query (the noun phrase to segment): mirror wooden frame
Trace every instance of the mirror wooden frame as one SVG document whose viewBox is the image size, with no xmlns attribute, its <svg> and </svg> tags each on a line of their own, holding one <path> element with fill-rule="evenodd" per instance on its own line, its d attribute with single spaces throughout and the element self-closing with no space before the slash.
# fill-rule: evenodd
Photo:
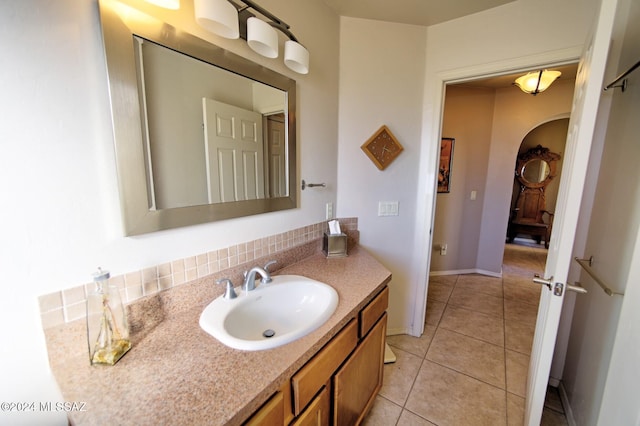
<svg viewBox="0 0 640 426">
<path fill-rule="evenodd" d="M 125 234 L 129 236 L 228 219 L 294 208 L 297 208 L 296 131 L 296 81 L 187 33 L 120 3 L 107 0 L 100 0 L 99 4 L 108 77 L 121 208 Z M 140 101 L 137 83 L 137 71 L 133 36 L 135 35 L 237 74 L 285 91 L 287 104 L 287 134 L 288 196 L 156 210 L 150 209 L 149 196 L 150 189 L 147 181 Z M 136 14 L 145 19 L 135 19 Z"/>
<path fill-rule="evenodd" d="M 547 186 L 552 179 L 554 179 L 557 173 L 557 161 L 561 158 L 560 155 L 552 152 L 547 148 L 538 145 L 524 152 L 518 156 L 515 172 L 515 177 L 521 185 L 527 188 L 543 188 Z M 549 171 L 545 179 L 538 182 L 532 182 L 524 178 L 523 175 L 524 168 L 531 160 L 541 160 L 547 163 L 549 168 Z"/>
</svg>

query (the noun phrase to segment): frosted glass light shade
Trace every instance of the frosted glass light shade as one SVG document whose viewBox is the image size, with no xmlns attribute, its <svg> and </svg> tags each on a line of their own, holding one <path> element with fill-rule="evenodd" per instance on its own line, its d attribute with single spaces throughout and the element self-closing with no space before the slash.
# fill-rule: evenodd
<svg viewBox="0 0 640 426">
<path fill-rule="evenodd" d="M 300 74 L 307 74 L 309 71 L 309 52 L 304 46 L 292 40 L 285 41 L 284 63 L 287 67 Z"/>
<path fill-rule="evenodd" d="M 233 39 L 239 38 L 239 30 L 238 13 L 235 7 L 226 0 L 194 0 L 194 8 L 196 21 L 200 26 L 209 31 L 224 38 Z"/>
<path fill-rule="evenodd" d="M 543 72 L 538 71 L 532 72 L 520 77 L 514 81 L 515 83 L 523 92 L 535 95 L 547 89 L 561 74 L 561 72 L 544 70 Z"/>
<path fill-rule="evenodd" d="M 174 10 L 176 10 L 180 8 L 180 0 L 144 0 L 147 2 L 163 8 Z"/>
<path fill-rule="evenodd" d="M 253 50 L 263 56 L 270 58 L 277 58 L 278 54 L 278 36 L 276 30 L 268 23 L 256 17 L 250 17 L 247 21 L 247 43 Z"/>
</svg>

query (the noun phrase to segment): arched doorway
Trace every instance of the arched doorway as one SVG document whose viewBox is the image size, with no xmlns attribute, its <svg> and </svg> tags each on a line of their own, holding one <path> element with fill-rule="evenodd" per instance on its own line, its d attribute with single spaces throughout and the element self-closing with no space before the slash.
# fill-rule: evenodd
<svg viewBox="0 0 640 426">
<path fill-rule="evenodd" d="M 536 206 L 538 218 L 541 226 L 539 230 L 532 228 L 531 232 L 527 232 L 527 226 L 518 227 L 517 225 L 509 226 L 507 238 L 508 242 L 517 244 L 538 246 L 542 243 L 548 247 L 548 233 L 546 238 L 540 236 L 546 230 L 550 230 L 552 225 L 559 185 L 564 151 L 569 122 L 569 118 L 560 118 L 543 123 L 531 130 L 523 139 L 519 148 L 514 171 L 513 187 L 510 208 L 511 208 L 510 223 L 514 223 L 518 217 L 522 215 L 522 206 L 525 192 L 532 189 L 540 193 L 543 207 Z M 554 172 L 552 176 L 544 176 L 544 179 L 535 179 L 534 185 L 526 185 L 527 179 L 523 180 L 521 165 L 518 160 L 525 157 L 539 155 L 542 151 L 554 156 Z"/>
</svg>

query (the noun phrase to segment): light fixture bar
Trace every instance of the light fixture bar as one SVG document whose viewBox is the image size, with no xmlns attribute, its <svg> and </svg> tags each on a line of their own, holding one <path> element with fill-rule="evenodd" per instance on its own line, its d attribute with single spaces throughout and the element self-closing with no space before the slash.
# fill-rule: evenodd
<svg viewBox="0 0 640 426">
<path fill-rule="evenodd" d="M 300 74 L 307 74 L 309 70 L 309 51 L 302 45 L 291 31 L 289 25 L 251 0 L 194 0 L 194 8 L 196 19 L 199 25 L 219 36 L 231 39 L 243 38 L 251 49 L 264 57 L 273 58 L 278 57 L 278 38 L 276 30 L 280 31 L 290 39 L 285 42 L 284 62 L 287 67 Z M 266 21 L 256 17 L 252 10 L 266 18 Z"/>
<path fill-rule="evenodd" d="M 290 26 L 279 18 L 257 4 L 250 0 L 239 0 L 247 6 L 243 7 L 231 0 L 227 0 L 232 4 L 238 9 L 238 12 L 241 12 L 249 8 L 253 9 L 262 15 L 266 17 L 272 21 L 268 23 L 288 36 L 292 40 L 299 43 L 299 42 L 295 36 L 290 30 Z"/>
</svg>

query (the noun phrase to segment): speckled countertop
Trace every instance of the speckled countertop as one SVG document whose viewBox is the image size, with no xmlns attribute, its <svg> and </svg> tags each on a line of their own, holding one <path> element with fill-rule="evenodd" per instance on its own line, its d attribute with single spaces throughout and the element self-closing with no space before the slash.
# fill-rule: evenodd
<svg viewBox="0 0 640 426">
<path fill-rule="evenodd" d="M 204 425 L 241 424 L 275 392 L 377 294 L 380 289 L 390 281 L 391 273 L 362 248 L 353 246 L 348 257 L 327 259 L 320 252 L 280 270 L 275 274 L 294 274 L 306 276 L 326 283 L 334 287 L 339 295 L 339 304 L 333 316 L 317 330 L 292 343 L 266 351 L 240 351 L 225 346 L 202 330 L 198 323 L 201 312 L 210 301 L 198 303 L 166 319 L 159 318 L 124 358 L 112 367 L 90 367 L 86 353 L 74 354 L 52 363 L 52 369 L 66 401 L 85 402 L 84 411 L 70 413 L 69 419 L 73 425 L 96 424 L 140 425 L 175 424 Z"/>
</svg>

